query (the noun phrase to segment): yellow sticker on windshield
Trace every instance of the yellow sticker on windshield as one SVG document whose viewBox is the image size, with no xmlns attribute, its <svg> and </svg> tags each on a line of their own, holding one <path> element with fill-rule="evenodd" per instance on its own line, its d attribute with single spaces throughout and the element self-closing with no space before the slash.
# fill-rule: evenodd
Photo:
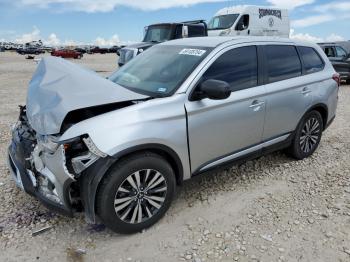
<svg viewBox="0 0 350 262">
<path fill-rule="evenodd" d="M 199 56 L 202 56 L 205 52 L 206 54 L 206 50 L 194 49 L 184 49 L 178 54 L 183 55 Z"/>
</svg>

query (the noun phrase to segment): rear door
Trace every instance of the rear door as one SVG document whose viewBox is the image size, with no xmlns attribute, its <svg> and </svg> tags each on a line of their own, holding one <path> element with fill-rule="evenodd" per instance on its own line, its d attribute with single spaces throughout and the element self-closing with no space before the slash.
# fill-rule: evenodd
<svg viewBox="0 0 350 262">
<path fill-rule="evenodd" d="M 265 142 L 273 139 L 286 137 L 295 130 L 298 123 L 305 112 L 312 102 L 312 89 L 302 76 L 302 64 L 295 45 L 264 45 L 265 63 L 266 68 L 265 77 L 267 101 L 266 108 L 266 117 L 263 138 Z"/>
</svg>

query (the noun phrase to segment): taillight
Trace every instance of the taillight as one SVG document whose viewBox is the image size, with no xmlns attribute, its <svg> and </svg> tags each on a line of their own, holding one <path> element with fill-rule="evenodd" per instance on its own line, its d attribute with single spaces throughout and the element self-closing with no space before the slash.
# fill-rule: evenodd
<svg viewBox="0 0 350 262">
<path fill-rule="evenodd" d="M 341 80 L 340 77 L 340 75 L 338 73 L 334 73 L 336 74 L 333 74 L 332 78 L 337 84 L 339 88 Z"/>
</svg>

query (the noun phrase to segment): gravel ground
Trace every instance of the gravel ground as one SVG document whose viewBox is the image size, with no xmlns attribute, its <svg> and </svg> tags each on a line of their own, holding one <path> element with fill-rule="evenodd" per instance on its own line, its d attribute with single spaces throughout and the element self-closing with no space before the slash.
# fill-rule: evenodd
<svg viewBox="0 0 350 262">
<path fill-rule="evenodd" d="M 0 261 L 186 261 L 350 261 L 350 86 L 342 86 L 339 95 L 339 106 L 336 120 L 324 135 L 319 148 L 312 157 L 302 161 L 294 161 L 282 153 L 278 152 L 247 163 L 241 166 L 198 177 L 185 183 L 179 190 L 178 196 L 167 214 L 158 224 L 142 233 L 126 236 L 115 234 L 102 226 L 94 226 L 86 224 L 82 215 L 78 215 L 73 219 L 63 217 L 50 212 L 34 199 L 17 189 L 10 177 L 6 164 L 6 151 L 10 136 L 9 127 L 16 120 L 18 112 L 17 104 L 24 104 L 27 84 L 36 66 L 34 62 L 16 54 L 0 53 L 0 137 L 1 141 L 0 154 Z M 73 60 L 106 75 L 115 69 L 115 55 L 87 55 L 81 60 Z M 32 236 L 32 232 L 49 226 L 49 230 L 36 236 Z"/>
</svg>

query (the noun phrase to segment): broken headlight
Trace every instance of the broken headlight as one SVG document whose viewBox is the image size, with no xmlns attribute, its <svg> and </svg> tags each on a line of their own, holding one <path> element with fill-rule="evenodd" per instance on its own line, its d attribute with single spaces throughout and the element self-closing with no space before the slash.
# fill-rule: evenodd
<svg viewBox="0 0 350 262">
<path fill-rule="evenodd" d="M 86 136 L 87 137 L 78 138 L 68 143 L 64 143 L 64 146 L 67 159 L 67 166 L 70 171 L 76 174 L 80 174 L 87 168 L 100 158 L 104 158 L 108 155 L 99 150 L 93 142 L 90 137 Z"/>
<path fill-rule="evenodd" d="M 83 140 L 86 146 L 87 146 L 91 153 L 92 153 L 100 157 L 104 158 L 108 155 L 99 150 L 93 142 L 91 138 L 89 137 L 86 138 L 83 138 Z"/>
</svg>

